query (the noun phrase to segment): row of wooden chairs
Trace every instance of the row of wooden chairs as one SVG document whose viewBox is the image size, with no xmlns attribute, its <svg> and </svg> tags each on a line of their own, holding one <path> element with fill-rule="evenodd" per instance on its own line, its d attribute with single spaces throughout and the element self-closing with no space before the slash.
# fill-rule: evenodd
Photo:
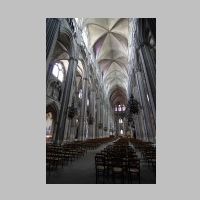
<svg viewBox="0 0 200 200">
<path fill-rule="evenodd" d="M 112 180 L 112 183 L 116 183 L 116 180 L 120 180 L 121 183 L 125 183 L 125 180 L 127 177 L 128 183 L 132 183 L 133 179 L 133 177 L 138 179 L 138 180 L 140 184 L 140 161 L 137 156 L 136 153 L 132 147 L 128 145 L 127 141 L 122 140 L 120 139 L 112 145 L 109 145 L 100 152 L 96 154 L 95 158 L 96 176 L 96 183 L 98 183 L 99 178 L 102 177 L 103 179 L 103 183 L 105 183 L 105 179 L 107 181 Z"/>
<path fill-rule="evenodd" d="M 137 149 L 141 152 L 141 155 L 144 161 L 145 161 L 148 163 L 148 167 L 150 165 L 155 168 L 156 166 L 156 148 L 154 144 L 150 142 L 146 142 L 139 140 L 135 139 L 131 139 L 130 141 L 135 147 Z"/>
<path fill-rule="evenodd" d="M 70 161 L 71 162 L 85 155 L 86 149 L 78 145 L 56 145 L 50 144 L 52 145 L 47 145 L 46 150 L 46 161 L 47 169 L 50 175 L 50 172 L 58 168 L 58 166 L 62 166 Z"/>
<path fill-rule="evenodd" d="M 100 145 L 102 144 L 114 140 L 111 138 L 100 138 L 98 139 L 89 140 L 83 141 L 77 141 L 61 145 L 51 144 L 47 144 L 46 147 L 46 166 L 49 176 L 52 170 L 53 171 L 57 169 L 58 169 L 59 166 L 63 167 L 65 163 L 66 164 L 71 163 L 71 162 L 84 156 L 87 152 L 87 150 L 96 148 Z"/>
</svg>

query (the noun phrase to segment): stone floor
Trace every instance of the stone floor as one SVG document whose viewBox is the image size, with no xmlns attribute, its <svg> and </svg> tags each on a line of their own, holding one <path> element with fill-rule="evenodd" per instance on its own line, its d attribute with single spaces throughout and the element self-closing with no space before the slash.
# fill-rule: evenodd
<svg viewBox="0 0 200 200">
<path fill-rule="evenodd" d="M 102 145 L 95 150 L 88 150 L 86 155 L 83 157 L 76 160 L 71 163 L 70 162 L 62 167 L 64 168 L 60 167 L 55 171 L 51 172 L 49 176 L 47 172 L 46 179 L 46 183 L 49 184 L 95 184 L 96 182 L 95 167 L 95 154 L 101 150 L 108 145 L 108 143 L 103 145 Z M 141 162 L 141 184 L 155 184 L 156 182 L 156 175 L 152 168 L 147 166 L 145 163 Z M 99 179 L 98 183 L 103 183 L 101 179 Z M 107 181 L 107 185 L 108 184 L 113 182 Z"/>
</svg>

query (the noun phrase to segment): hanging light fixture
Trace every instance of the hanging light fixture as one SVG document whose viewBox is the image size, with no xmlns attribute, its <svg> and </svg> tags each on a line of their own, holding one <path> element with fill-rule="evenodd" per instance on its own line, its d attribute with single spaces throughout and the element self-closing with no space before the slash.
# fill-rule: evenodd
<svg viewBox="0 0 200 200">
<path fill-rule="evenodd" d="M 99 123 L 98 126 L 99 129 L 102 129 L 103 128 L 103 124 L 101 123 Z"/>
<path fill-rule="evenodd" d="M 74 119 L 74 117 L 77 113 L 77 108 L 74 107 L 74 99 L 73 97 L 72 104 L 69 108 L 68 115 L 68 117 L 72 119 L 73 117 Z"/>
<path fill-rule="evenodd" d="M 138 114 L 139 112 L 139 104 L 137 100 L 135 99 L 134 98 L 132 94 L 131 94 L 130 98 L 128 102 L 129 112 L 132 114 Z"/>
<path fill-rule="evenodd" d="M 91 115 L 90 113 L 88 120 L 88 124 L 92 125 L 94 121 L 94 119 Z"/>
<path fill-rule="evenodd" d="M 138 115 L 139 111 L 139 106 L 140 106 L 139 102 L 135 99 L 134 98 L 132 94 L 131 95 L 128 102 L 125 112 L 125 117 L 127 118 L 129 126 L 133 121 L 134 123 L 133 116 L 134 115 Z"/>
</svg>

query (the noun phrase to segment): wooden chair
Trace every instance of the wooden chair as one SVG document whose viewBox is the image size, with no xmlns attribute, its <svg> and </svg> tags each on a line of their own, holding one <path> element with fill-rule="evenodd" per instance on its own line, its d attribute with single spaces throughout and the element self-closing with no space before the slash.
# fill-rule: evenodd
<svg viewBox="0 0 200 200">
<path fill-rule="evenodd" d="M 111 163 L 112 179 L 113 183 L 116 183 L 116 178 L 119 177 L 122 184 L 123 182 L 124 184 L 124 171 L 123 160 L 121 158 L 117 157 L 112 157 L 111 159 Z"/>
<path fill-rule="evenodd" d="M 107 172 L 107 170 L 106 172 L 107 168 L 105 164 L 105 159 L 104 155 L 103 155 L 99 153 L 97 153 L 95 157 L 95 161 L 96 177 L 96 184 L 98 181 L 99 176 L 102 176 L 103 178 L 103 184 L 104 182 L 105 176 Z"/>
<path fill-rule="evenodd" d="M 128 164 L 128 176 L 131 183 L 132 183 L 133 177 L 137 177 L 140 184 L 140 160 L 135 158 L 133 159 L 129 159 Z"/>
</svg>

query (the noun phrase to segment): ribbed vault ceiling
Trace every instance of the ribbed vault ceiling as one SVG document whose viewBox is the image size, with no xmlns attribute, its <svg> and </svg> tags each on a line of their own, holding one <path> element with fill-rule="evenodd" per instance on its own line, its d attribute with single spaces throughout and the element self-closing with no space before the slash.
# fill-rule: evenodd
<svg viewBox="0 0 200 200">
<path fill-rule="evenodd" d="M 127 100 L 127 94 L 128 76 L 127 72 L 128 58 L 128 37 L 129 33 L 128 24 L 128 18 L 86 18 L 84 21 L 84 26 L 86 26 L 88 31 L 89 48 L 93 50 L 100 68 L 103 73 L 103 79 L 107 93 L 109 96 L 110 100 L 113 105 L 117 103 L 126 104 Z"/>
</svg>

